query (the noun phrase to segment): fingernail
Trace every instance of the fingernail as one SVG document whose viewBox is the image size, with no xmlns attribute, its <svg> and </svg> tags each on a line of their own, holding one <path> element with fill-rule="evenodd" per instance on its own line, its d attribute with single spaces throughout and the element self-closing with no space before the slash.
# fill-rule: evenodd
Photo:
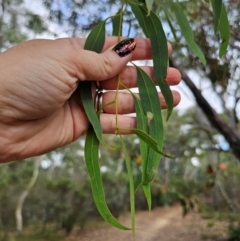
<svg viewBox="0 0 240 241">
<path fill-rule="evenodd" d="M 128 38 L 130 39 L 125 39 L 118 43 L 112 50 L 116 52 L 120 57 L 123 57 L 129 54 L 135 49 L 136 45 L 136 43 L 133 38 Z"/>
</svg>

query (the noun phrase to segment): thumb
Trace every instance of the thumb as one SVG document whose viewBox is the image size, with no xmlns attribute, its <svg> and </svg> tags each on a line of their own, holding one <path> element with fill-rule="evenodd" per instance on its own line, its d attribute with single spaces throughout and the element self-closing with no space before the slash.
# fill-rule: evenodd
<svg viewBox="0 0 240 241">
<path fill-rule="evenodd" d="M 94 51 L 83 50 L 83 56 L 78 56 L 81 58 L 79 62 L 79 68 L 80 74 L 79 80 L 95 80 L 99 81 L 108 79 L 113 77 L 120 73 L 120 72 L 126 65 L 130 61 L 132 56 L 132 51 L 136 48 L 136 43 L 133 38 L 123 40 L 113 47 L 100 54 L 93 52 Z"/>
</svg>

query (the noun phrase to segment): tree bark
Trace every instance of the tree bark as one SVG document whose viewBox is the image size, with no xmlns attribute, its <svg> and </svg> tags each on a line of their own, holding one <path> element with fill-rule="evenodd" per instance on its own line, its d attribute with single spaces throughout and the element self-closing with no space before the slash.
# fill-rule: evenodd
<svg viewBox="0 0 240 241">
<path fill-rule="evenodd" d="M 170 66 L 177 68 L 181 72 L 182 78 L 185 83 L 191 91 L 193 94 L 199 107 L 200 107 L 205 114 L 212 126 L 221 134 L 222 134 L 229 144 L 232 151 L 235 156 L 239 161 L 240 163 L 240 137 L 236 130 L 232 128 L 224 121 L 221 118 L 211 106 L 203 96 L 201 92 L 196 86 L 191 79 L 181 67 L 176 64 L 173 59 L 170 59 Z"/>
<path fill-rule="evenodd" d="M 16 223 L 16 227 L 17 231 L 21 232 L 23 228 L 23 224 L 22 211 L 23 205 L 25 200 L 29 193 L 31 189 L 34 185 L 37 179 L 39 172 L 39 167 L 41 163 L 41 162 L 44 158 L 45 155 L 41 155 L 43 156 L 38 156 L 35 161 L 34 166 L 32 177 L 25 190 L 23 191 L 18 200 L 15 212 Z"/>
</svg>

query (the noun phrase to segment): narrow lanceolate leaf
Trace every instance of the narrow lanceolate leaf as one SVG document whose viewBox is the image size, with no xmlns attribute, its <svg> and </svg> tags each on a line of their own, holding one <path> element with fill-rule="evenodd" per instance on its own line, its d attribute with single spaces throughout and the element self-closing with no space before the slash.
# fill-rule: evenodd
<svg viewBox="0 0 240 241">
<path fill-rule="evenodd" d="M 138 129 L 146 133 L 148 132 L 148 119 L 146 115 L 144 113 L 140 100 L 133 94 L 135 106 L 137 122 L 137 129 Z M 146 165 L 144 163 L 146 162 L 148 154 L 148 146 L 144 140 L 140 139 L 140 149 L 142 160 L 142 165 Z"/>
<path fill-rule="evenodd" d="M 150 15 L 150 11 L 151 12 L 154 0 L 145 0 L 147 9 L 148 9 L 148 15 Z"/>
<path fill-rule="evenodd" d="M 112 36 L 122 36 L 122 18 L 121 9 L 120 9 L 115 16 L 112 17 L 112 28 L 113 26 Z"/>
<path fill-rule="evenodd" d="M 156 152 L 163 156 L 168 157 L 168 158 L 173 159 L 174 157 L 173 155 L 164 153 L 164 152 L 160 150 L 158 144 L 156 140 L 154 140 L 151 136 L 144 132 L 138 129 L 131 129 L 131 131 L 135 134 L 142 140 L 151 148 Z"/>
<path fill-rule="evenodd" d="M 151 188 L 150 183 L 146 183 L 148 184 L 142 184 L 142 189 L 143 187 L 144 194 L 146 198 L 149 210 L 150 212 L 152 205 L 151 190 Z"/>
<path fill-rule="evenodd" d="M 168 50 L 167 41 L 160 19 L 151 11 L 149 16 L 147 16 L 147 9 L 141 5 L 140 8 L 142 15 L 144 25 L 139 21 L 140 27 L 145 27 L 151 42 L 152 51 L 152 55 L 154 66 L 154 73 L 155 79 L 161 90 L 166 102 L 167 108 L 168 113 L 167 118 L 169 118 L 172 112 L 174 103 L 173 102 L 173 98 L 172 93 L 168 84 L 165 79 L 167 74 L 168 64 Z"/>
<path fill-rule="evenodd" d="M 146 24 L 144 20 L 144 16 L 142 15 L 142 11 L 140 9 L 139 4 L 137 0 L 133 0 L 130 2 L 129 3 L 131 7 L 131 9 L 134 15 L 138 21 L 141 28 L 142 28 L 143 32 L 147 38 L 149 37 Z"/>
<path fill-rule="evenodd" d="M 166 18 L 167 21 L 172 33 L 175 40 L 177 43 L 178 39 L 176 33 L 176 31 L 170 19 L 168 9 L 166 8 L 164 8 L 164 11 Z"/>
<path fill-rule="evenodd" d="M 145 114 L 151 113 L 151 120 L 149 120 L 149 129 L 148 133 L 157 143 L 158 150 L 162 150 L 163 146 L 163 138 L 164 136 L 163 125 L 160 102 L 156 88 L 153 82 L 149 76 L 148 76 L 141 68 L 137 67 L 138 85 L 140 98 L 143 108 Z M 151 181 L 154 176 L 156 170 L 160 161 L 160 154 L 152 149 L 149 149 L 147 158 L 146 165 L 142 167 L 143 169 L 143 183 L 147 183 Z"/>
<path fill-rule="evenodd" d="M 162 27 L 162 25 L 160 20 L 151 10 L 148 16 L 148 10 L 144 7 L 142 5 L 138 5 L 138 1 L 134 0 L 129 3 L 133 12 L 133 13 L 138 21 L 140 26 L 143 30 L 144 34 L 149 38 L 151 42 L 153 59 L 154 67 L 154 73 L 156 81 L 158 84 L 166 101 L 168 112 L 167 119 L 171 115 L 173 107 L 173 98 L 172 93 L 169 86 L 165 80 L 167 74 L 168 62 L 168 50 L 166 37 Z"/>
<path fill-rule="evenodd" d="M 214 29 L 215 33 L 217 33 L 219 26 L 220 20 L 222 9 L 222 0 L 211 0 L 211 4 L 213 9 L 214 17 Z"/>
<path fill-rule="evenodd" d="M 174 11 L 178 24 L 185 39 L 187 43 L 189 48 L 201 61 L 204 65 L 206 64 L 206 60 L 204 55 L 202 51 L 196 43 L 195 44 L 194 36 L 193 32 L 191 28 L 188 20 L 185 14 L 181 8 L 179 4 L 179 3 L 176 2 L 172 4 L 172 10 Z"/>
<path fill-rule="evenodd" d="M 148 132 L 148 118 L 144 113 L 140 100 L 133 94 L 135 106 L 137 122 L 137 128 L 141 130 L 146 133 Z M 149 148 L 145 141 L 143 141 L 140 137 L 140 151 L 142 159 L 142 167 L 145 167 L 141 169 L 143 169 L 146 170 L 147 160 Z M 142 189 L 143 187 L 144 194 L 146 198 L 149 210 L 151 210 L 152 201 L 151 198 L 151 191 L 150 184 L 148 184 L 142 185 L 143 181 L 141 182 Z M 142 179 L 143 180 L 143 176 L 144 177 L 142 174 Z"/>
<path fill-rule="evenodd" d="M 86 139 L 84 153 L 85 151 L 85 156 L 86 164 L 89 176 L 90 176 L 90 181 L 94 200 L 97 208 L 104 220 L 113 226 L 120 229 L 125 230 L 130 230 L 130 228 L 126 227 L 120 223 L 114 218 L 109 209 L 106 203 L 105 196 L 105 195 L 102 182 L 100 169 L 98 161 L 99 154 L 98 151 L 99 145 L 99 141 L 92 127 L 90 126 L 88 130 L 87 136 Z"/>
<path fill-rule="evenodd" d="M 92 30 L 88 36 L 85 43 L 84 48 L 86 50 L 90 50 L 95 52 L 100 53 L 103 47 L 105 40 L 105 21 L 102 21 L 92 29 Z"/>
<path fill-rule="evenodd" d="M 221 41 L 219 53 L 219 57 L 221 57 L 225 54 L 229 43 L 230 37 L 230 27 L 226 10 L 224 5 L 222 3 L 222 10 L 220 20 L 219 29 Z"/>
<path fill-rule="evenodd" d="M 131 162 L 125 145 L 123 139 L 122 142 L 122 146 L 127 170 L 129 182 L 130 196 L 130 204 L 131 218 L 131 222 L 132 226 L 133 236 L 135 236 L 135 198 L 134 193 L 135 195 L 134 183 L 132 171 Z"/>
<path fill-rule="evenodd" d="M 93 127 L 98 139 L 102 143 L 104 143 L 102 136 L 102 128 L 97 114 L 94 106 L 94 102 L 92 98 L 92 85 L 91 80 L 87 80 L 89 81 L 84 81 L 80 82 L 79 87 L 80 94 L 84 109 L 90 122 Z M 102 49 L 104 45 L 105 39 L 105 21 L 104 21 L 96 25 L 87 38 L 84 47 L 84 49 L 93 51 L 99 53 Z"/>
<path fill-rule="evenodd" d="M 79 83 L 79 91 L 84 109 L 88 118 L 88 119 L 93 127 L 97 137 L 100 142 L 104 144 L 105 143 L 102 136 L 102 128 L 97 114 L 95 109 L 94 104 L 92 97 L 92 85 L 91 81 L 83 81 Z"/>
</svg>

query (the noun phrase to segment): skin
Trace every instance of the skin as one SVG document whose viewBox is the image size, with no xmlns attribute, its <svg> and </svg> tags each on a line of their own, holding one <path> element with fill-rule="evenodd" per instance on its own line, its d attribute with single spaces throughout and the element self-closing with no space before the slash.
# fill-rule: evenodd
<svg viewBox="0 0 240 241">
<path fill-rule="evenodd" d="M 136 70 L 132 67 L 126 65 L 129 61 L 151 59 L 151 47 L 149 39 L 135 39 L 137 45 L 135 50 L 121 59 L 111 48 L 118 42 L 116 37 L 107 37 L 102 54 L 95 53 L 83 49 L 85 39 L 77 38 L 68 38 L 56 40 L 32 40 L 24 42 L 0 54 L 0 147 L 0 162 L 8 162 L 42 154 L 71 143 L 86 133 L 89 123 L 76 90 L 79 81 L 88 80 L 99 81 L 103 89 L 108 90 L 103 96 L 103 105 L 111 101 L 116 97 L 114 91 L 117 85 L 117 75 L 120 74 L 121 80 L 127 87 L 132 88 L 137 86 Z M 115 104 L 106 107 L 100 117 L 103 133 L 115 133 Z M 124 93 L 118 93 L 119 114 L 126 114 L 134 112 L 134 104 L 131 95 Z M 133 128 L 137 125 L 134 117 L 120 115 L 118 120 L 121 127 Z M 170 68 L 166 80 L 171 85 L 177 85 L 181 78 L 178 70 Z M 180 96 L 178 92 L 173 92 L 175 106 L 180 102 Z M 153 72 L 152 67 L 142 67 L 153 78 Z M 165 105 L 162 95 L 158 94 L 163 106 Z M 169 46 L 169 55 L 171 52 L 171 46 Z"/>
</svg>

